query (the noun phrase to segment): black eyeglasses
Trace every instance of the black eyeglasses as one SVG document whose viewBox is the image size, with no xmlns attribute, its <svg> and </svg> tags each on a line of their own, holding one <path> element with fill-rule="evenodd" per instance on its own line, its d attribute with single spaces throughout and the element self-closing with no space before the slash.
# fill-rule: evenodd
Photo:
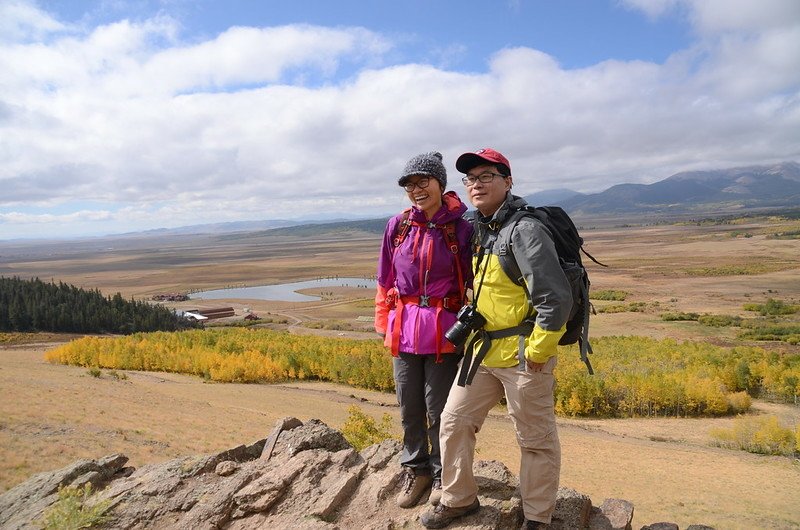
<svg viewBox="0 0 800 530">
<path fill-rule="evenodd" d="M 428 187 L 430 182 L 430 178 L 424 177 L 419 179 L 416 183 L 409 182 L 401 186 L 408 192 L 412 192 L 416 186 L 420 188 L 420 189 L 424 189 Z"/>
<path fill-rule="evenodd" d="M 484 172 L 476 176 L 472 175 L 465 176 L 461 179 L 463 184 L 466 186 L 473 186 L 476 182 L 480 181 L 482 183 L 488 183 L 492 182 L 495 177 L 501 177 L 505 178 L 505 175 L 497 173 L 488 172 Z"/>
</svg>

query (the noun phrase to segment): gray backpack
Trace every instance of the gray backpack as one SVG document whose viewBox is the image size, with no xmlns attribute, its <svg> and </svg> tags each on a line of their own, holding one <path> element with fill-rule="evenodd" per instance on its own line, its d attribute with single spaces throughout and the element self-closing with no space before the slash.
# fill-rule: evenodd
<svg viewBox="0 0 800 530">
<path fill-rule="evenodd" d="M 513 226 L 522 218 L 528 216 L 534 217 L 544 224 L 552 236 L 561 266 L 570 284 L 573 297 L 573 302 L 565 333 L 559 341 L 560 345 L 579 343 L 581 359 L 585 363 L 590 374 L 594 373 L 588 357 L 593 351 L 588 339 L 589 316 L 596 313 L 589 299 L 589 279 L 581 258 L 581 252 L 599 265 L 606 267 L 582 248 L 583 240 L 570 217 L 562 208 L 555 206 L 545 206 L 541 207 L 525 206 L 512 213 L 509 224 Z M 503 270 L 515 284 L 525 287 L 520 269 L 511 252 L 499 256 L 500 264 Z"/>
</svg>

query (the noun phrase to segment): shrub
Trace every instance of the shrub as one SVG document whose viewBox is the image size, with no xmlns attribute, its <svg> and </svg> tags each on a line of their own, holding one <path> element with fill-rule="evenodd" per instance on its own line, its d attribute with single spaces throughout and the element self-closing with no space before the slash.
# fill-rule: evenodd
<svg viewBox="0 0 800 530">
<path fill-rule="evenodd" d="M 788 231 L 780 232 L 767 236 L 767 239 L 800 239 L 800 230 L 790 230 Z"/>
<path fill-rule="evenodd" d="M 87 369 L 87 374 L 91 376 L 96 378 L 100 378 L 102 374 L 102 371 L 97 367 L 91 367 L 88 371 Z"/>
<path fill-rule="evenodd" d="M 725 315 L 713 315 L 707 314 L 699 316 L 697 320 L 700 324 L 711 327 L 722 327 L 741 326 L 742 322 L 742 318 L 737 316 Z"/>
<path fill-rule="evenodd" d="M 193 374 L 210 380 L 241 383 L 278 382 L 296 378 L 320 380 L 383 391 L 394 390 L 391 358 L 380 341 L 297 335 L 260 328 L 242 332 L 240 328 L 219 328 L 171 333 L 160 332 L 136 334 L 122 337 L 82 337 L 45 353 L 46 360 L 65 364 L 126 370 L 163 371 Z"/>
<path fill-rule="evenodd" d="M 772 415 L 764 417 L 739 417 L 734 420 L 734 426 L 730 429 L 719 428 L 710 430 L 711 436 L 716 439 L 719 446 L 739 449 L 758 454 L 793 456 L 797 449 L 796 433 L 791 429 L 782 426 L 777 417 Z"/>
<path fill-rule="evenodd" d="M 747 402 L 739 397 L 728 399 L 728 394 L 745 391 L 752 396 L 797 403 L 800 392 L 800 354 L 784 353 L 746 346 L 727 348 L 703 342 L 625 336 L 621 337 L 598 337 L 592 341 L 595 375 L 589 376 L 575 345 L 560 348 L 556 393 L 556 407 L 559 414 L 598 417 L 665 416 L 684 417 L 733 413 Z M 226 382 L 277 382 L 295 379 L 319 380 L 385 392 L 394 391 L 391 357 L 379 339 L 362 340 L 292 334 L 264 329 L 242 330 L 223 328 L 216 330 L 144 333 L 121 337 L 83 337 L 46 352 L 47 361 L 101 369 L 163 371 L 191 374 L 210 380 Z"/>
<path fill-rule="evenodd" d="M 795 452 L 800 455 L 800 423 L 798 423 L 795 428 Z"/>
<path fill-rule="evenodd" d="M 612 304 L 605 306 L 596 308 L 598 313 L 610 313 L 633 312 L 645 312 L 647 305 L 645 302 L 632 302 L 627 304 Z"/>
<path fill-rule="evenodd" d="M 328 320 L 326 321 L 310 321 L 303 324 L 306 327 L 312 329 L 321 329 L 339 331 L 359 331 L 359 328 L 348 322 L 339 320 Z"/>
<path fill-rule="evenodd" d="M 672 312 L 668 312 L 661 315 L 661 319 L 664 321 L 697 321 L 699 317 L 698 313 Z"/>
<path fill-rule="evenodd" d="M 590 292 L 590 298 L 597 300 L 620 301 L 624 301 L 628 295 L 627 291 L 617 290 L 600 290 L 598 291 Z"/>
<path fill-rule="evenodd" d="M 780 300 L 776 300 L 772 298 L 768 298 L 764 304 L 744 304 L 744 310 L 757 312 L 763 316 L 774 316 L 794 314 L 800 310 L 800 306 L 796 305 L 788 304 Z"/>
<path fill-rule="evenodd" d="M 128 378 L 127 374 L 123 372 L 116 372 L 118 371 L 112 369 L 107 372 L 109 376 L 113 377 L 114 379 L 121 380 L 127 380 Z"/>
<path fill-rule="evenodd" d="M 800 344 L 800 325 L 787 323 L 783 324 L 779 323 L 770 324 L 762 323 L 753 325 L 749 330 L 744 331 L 737 336 L 741 339 L 752 340 L 781 341 L 791 344 Z"/>
<path fill-rule="evenodd" d="M 84 488 L 68 487 L 60 487 L 58 493 L 58 499 L 44 514 L 40 523 L 45 530 L 75 530 L 104 524 L 110 518 L 104 513 L 108 510 L 111 501 L 107 500 L 90 506 L 87 501 L 92 494 L 91 484 L 87 483 Z"/>
<path fill-rule="evenodd" d="M 733 413 L 738 414 L 748 411 L 752 404 L 752 400 L 749 394 L 745 391 L 738 392 L 732 393 L 726 396 L 728 403 L 729 411 Z"/>
<path fill-rule="evenodd" d="M 790 268 L 788 264 L 781 263 L 766 256 L 751 256 L 751 260 L 747 263 L 741 264 L 732 264 L 715 266 L 691 268 L 685 269 L 685 273 L 689 276 L 711 277 L 728 276 L 757 275 L 784 270 Z"/>
<path fill-rule="evenodd" d="M 392 419 L 388 413 L 384 414 L 379 424 L 371 417 L 367 415 L 356 405 L 353 405 L 348 408 L 349 415 L 341 431 L 347 441 L 358 451 L 385 440 L 394 438 L 391 431 Z"/>
</svg>

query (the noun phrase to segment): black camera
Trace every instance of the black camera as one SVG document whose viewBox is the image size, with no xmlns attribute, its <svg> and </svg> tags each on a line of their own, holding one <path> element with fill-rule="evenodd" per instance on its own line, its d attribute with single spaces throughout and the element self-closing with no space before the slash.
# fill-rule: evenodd
<svg viewBox="0 0 800 530">
<path fill-rule="evenodd" d="M 466 305 L 461 308 L 457 314 L 457 320 L 450 329 L 445 332 L 445 337 L 458 348 L 462 347 L 465 343 L 471 332 L 481 328 L 486 324 L 486 319 L 477 310 L 474 305 Z"/>
</svg>

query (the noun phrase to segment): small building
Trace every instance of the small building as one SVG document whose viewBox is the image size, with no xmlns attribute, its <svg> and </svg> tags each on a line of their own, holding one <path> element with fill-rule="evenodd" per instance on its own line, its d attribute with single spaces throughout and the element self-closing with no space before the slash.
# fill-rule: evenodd
<svg viewBox="0 0 800 530">
<path fill-rule="evenodd" d="M 235 316 L 235 311 L 233 307 L 219 307 L 221 308 L 201 309 L 197 310 L 197 313 L 210 319 L 214 319 Z"/>
<path fill-rule="evenodd" d="M 188 319 L 200 322 L 208 320 L 208 317 L 198 313 L 190 311 L 183 311 L 178 314 Z"/>
</svg>

